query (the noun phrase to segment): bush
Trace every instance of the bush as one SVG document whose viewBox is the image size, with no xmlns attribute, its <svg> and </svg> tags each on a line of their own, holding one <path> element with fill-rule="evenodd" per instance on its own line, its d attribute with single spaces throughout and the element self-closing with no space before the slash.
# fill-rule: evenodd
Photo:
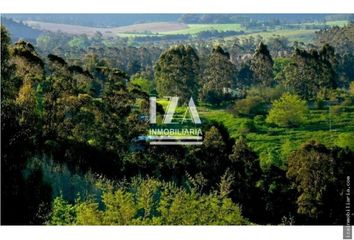
<svg viewBox="0 0 354 240">
<path fill-rule="evenodd" d="M 252 116 L 266 114 L 267 110 L 266 104 L 264 100 L 260 97 L 250 97 L 236 101 L 236 102 L 234 106 L 234 111 L 236 115 L 241 115 Z"/>
<path fill-rule="evenodd" d="M 254 87 L 250 88 L 247 92 L 247 96 L 250 97 L 259 97 L 263 99 L 266 102 L 270 103 L 270 102 L 278 99 L 281 97 L 285 90 L 284 89 L 281 85 L 277 85 L 276 87 Z"/>
<path fill-rule="evenodd" d="M 353 151 L 354 151 L 354 133 L 341 133 L 338 137 L 337 142 L 336 140 L 336 145 L 343 148 L 347 147 Z"/>
<path fill-rule="evenodd" d="M 300 125 L 304 123 L 306 119 L 306 115 L 308 111 L 308 109 L 306 101 L 301 100 L 299 96 L 286 93 L 278 100 L 274 101 L 271 109 L 267 117 L 266 121 L 269 123 L 273 123 L 281 127 L 295 127 Z"/>
</svg>

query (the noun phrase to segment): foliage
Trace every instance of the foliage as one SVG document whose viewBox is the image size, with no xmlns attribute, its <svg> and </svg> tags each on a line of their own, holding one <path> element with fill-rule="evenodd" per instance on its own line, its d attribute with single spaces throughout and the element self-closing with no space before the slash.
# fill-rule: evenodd
<svg viewBox="0 0 354 240">
<path fill-rule="evenodd" d="M 227 99 L 230 95 L 229 91 L 233 86 L 235 82 L 235 66 L 231 63 L 229 53 L 225 52 L 219 45 L 218 47 L 213 49 L 212 53 L 209 58 L 206 67 L 200 82 L 201 87 L 200 96 L 201 94 L 201 99 L 208 103 L 219 105 L 222 101 Z"/>
<path fill-rule="evenodd" d="M 244 136 L 251 132 L 255 131 L 256 129 L 254 122 L 252 119 L 248 119 L 244 121 L 243 121 L 240 126 L 238 130 L 238 132 L 240 136 Z"/>
<path fill-rule="evenodd" d="M 246 216 L 253 219 L 257 219 L 258 214 L 262 207 L 260 200 L 256 196 L 261 192 L 256 186 L 257 181 L 261 179 L 261 170 L 259 161 L 258 157 L 254 151 L 249 147 L 244 138 L 241 138 L 236 141 L 232 149 L 232 153 L 229 155 L 230 163 L 231 161 L 230 171 L 235 177 L 234 187 L 235 191 L 232 193 L 233 199 L 240 203 L 243 208 L 244 214 Z"/>
<path fill-rule="evenodd" d="M 53 209 L 51 215 L 50 223 L 53 225 L 69 225 L 74 223 L 75 215 L 75 209 L 73 205 L 67 203 L 62 197 L 58 197 L 54 199 L 52 209 Z"/>
<path fill-rule="evenodd" d="M 286 67 L 291 63 L 291 59 L 289 58 L 279 57 L 274 59 L 273 71 L 274 77 L 276 81 L 281 81 L 284 76 L 283 75 L 285 67 Z"/>
<path fill-rule="evenodd" d="M 206 32 L 194 36 L 167 36 L 164 42 L 157 35 L 143 44 L 131 39 L 118 37 L 106 38 L 104 34 L 70 36 L 62 33 L 46 33 L 39 38 L 36 47 L 25 41 L 11 42 L 6 29 L 2 27 L 1 71 L 2 200 L 5 207 L 2 212 L 3 224 L 171 224 L 249 224 L 240 214 L 258 224 L 342 224 L 345 217 L 339 202 L 344 201 L 346 177 L 352 173 L 354 117 L 350 83 L 353 78 L 353 55 L 323 44 L 316 46 L 294 41 L 295 53 L 291 56 L 290 42 L 280 36 L 267 38 L 267 46 L 259 43 L 265 40 L 261 36 L 236 38 L 215 39 L 211 41 L 200 41 L 199 37 L 220 36 L 231 32 Z M 151 146 L 140 138 L 147 134 L 148 94 L 182 94 L 183 101 L 188 101 L 190 96 L 201 97 L 198 112 L 202 118 L 203 144 L 195 146 Z M 306 147 L 299 147 L 312 138 L 323 144 L 310 144 Z M 258 21 L 242 25 L 254 28 L 262 27 Z M 282 119 L 280 124 L 269 120 L 271 114 Z M 171 47 L 173 39 L 179 39 L 184 45 Z M 155 85 L 166 86 L 166 92 L 156 92 Z M 129 180 L 137 176 L 150 176 L 153 178 Z M 235 110 L 230 104 L 233 98 L 237 98 Z M 265 116 L 272 101 L 273 105 L 266 121 Z M 313 100 L 320 101 L 321 108 L 316 108 Z M 300 34 L 297 25 L 292 34 Z M 307 98 L 307 103 L 301 100 L 297 95 Z M 310 32 L 314 32 L 315 26 L 308 26 Z M 158 105 L 159 114 L 163 112 L 162 106 Z M 287 90 L 298 95 L 286 94 Z M 275 111 L 277 103 L 281 110 Z"/>
<path fill-rule="evenodd" d="M 138 86 L 142 89 L 141 90 L 148 94 L 152 92 L 153 90 L 153 86 L 151 85 L 153 85 L 152 81 L 139 77 L 137 77 L 133 78 L 130 82 L 130 83 Z"/>
<path fill-rule="evenodd" d="M 155 72 L 155 77 L 157 90 L 160 96 L 179 96 L 182 102 L 186 103 L 192 97 L 196 99 L 198 89 L 199 69 L 199 59 L 194 49 L 189 46 L 180 45 L 176 47 L 173 47 L 162 53 L 154 68 Z"/>
<path fill-rule="evenodd" d="M 280 98 L 281 96 L 285 91 L 284 87 L 282 85 L 278 85 L 274 87 L 269 87 L 255 86 L 251 87 L 248 89 L 247 90 L 247 97 L 258 97 L 262 98 L 264 102 L 269 103 Z"/>
<path fill-rule="evenodd" d="M 86 35 L 83 35 L 75 37 L 73 39 L 68 42 L 68 45 L 72 48 L 85 49 L 88 45 L 88 40 Z"/>
<path fill-rule="evenodd" d="M 260 164 L 262 169 L 268 169 L 273 165 L 280 168 L 283 166 L 283 163 L 279 155 L 281 155 L 275 149 L 271 149 L 266 152 L 262 152 L 260 155 Z"/>
<path fill-rule="evenodd" d="M 334 203 L 343 202 L 345 184 L 342 185 L 347 175 L 353 168 L 346 164 L 350 164 L 350 155 L 346 155 L 341 149 L 342 155 L 339 156 L 336 149 L 332 150 L 327 148 L 323 145 L 312 141 L 304 145 L 290 156 L 288 160 L 288 167 L 287 176 L 292 181 L 292 185 L 297 191 L 297 209 L 298 213 L 305 216 L 311 221 L 310 219 L 323 223 L 328 222 L 342 222 L 344 216 L 341 209 Z"/>
<path fill-rule="evenodd" d="M 335 27 L 322 30 L 317 33 L 316 34 L 316 42 L 320 45 L 327 43 L 333 46 L 336 50 L 337 51 L 341 53 L 353 53 L 354 51 L 354 40 L 353 34 L 354 24 L 348 24 L 347 26 L 341 27 L 335 26 Z"/>
<path fill-rule="evenodd" d="M 298 96 L 285 93 L 280 99 L 273 102 L 272 107 L 267 117 L 267 122 L 276 124 L 282 127 L 291 127 L 298 126 L 304 123 L 307 111 L 307 105 L 305 101 L 301 100 Z"/>
<path fill-rule="evenodd" d="M 258 46 L 252 59 L 251 65 L 251 69 L 254 73 L 255 81 L 256 84 L 259 84 L 263 86 L 268 86 L 268 87 L 272 86 L 274 81 L 273 70 L 273 60 L 266 45 L 265 45 L 261 42 Z"/>
<path fill-rule="evenodd" d="M 261 115 L 266 113 L 266 104 L 262 98 L 260 97 L 247 97 L 247 98 L 235 101 L 234 109 L 233 111 L 237 114 L 235 115 L 244 116 L 250 116 Z"/>
<path fill-rule="evenodd" d="M 159 181 L 155 179 L 147 179 L 135 178 L 130 183 L 124 182 L 116 188 L 106 189 L 102 196 L 102 207 L 96 202 L 91 199 L 85 200 L 78 199 L 74 204 L 70 204 L 61 197 L 56 198 L 53 203 L 53 212 L 50 220 L 50 224 L 61 225 L 73 224 L 78 225 L 208 225 L 237 225 L 249 223 L 246 219 L 242 217 L 240 208 L 227 197 L 228 187 L 225 181 L 231 181 L 227 177 L 222 180 L 222 192 L 215 191 L 209 194 L 201 194 L 194 188 L 184 188 L 178 187 L 172 182 Z"/>
<path fill-rule="evenodd" d="M 2 100 L 8 98 L 13 98 L 16 93 L 18 87 L 16 84 L 16 79 L 13 78 L 14 66 L 11 64 L 10 59 L 9 46 L 10 48 L 10 39 L 9 34 L 6 29 L 2 24 L 1 27 L 1 92 Z"/>
<path fill-rule="evenodd" d="M 304 50 L 296 49 L 291 58 L 291 63 L 288 63 L 279 77 L 284 79 L 281 80 L 283 84 L 288 90 L 293 91 L 297 94 L 306 99 L 310 99 L 314 98 L 321 89 L 326 89 L 324 90 L 335 88 L 337 84 L 335 77 L 335 73 L 333 67 L 331 63 L 330 58 L 332 58 L 334 53 L 333 48 L 327 45 L 325 45 L 320 52 L 313 50 L 310 53 Z"/>
<path fill-rule="evenodd" d="M 212 126 L 204 132 L 203 145 L 191 148 L 187 157 L 187 161 L 191 167 L 188 170 L 189 173 L 194 174 L 201 172 L 206 179 L 207 179 L 212 183 L 218 181 L 219 176 L 224 172 L 227 165 L 226 159 L 228 150 L 228 136 L 223 136 L 221 130 L 215 126 Z"/>
<path fill-rule="evenodd" d="M 354 151 L 354 134 L 351 132 L 347 133 L 341 133 L 336 141 L 336 145 L 342 148 L 346 148 L 347 147 L 353 151 Z"/>
</svg>

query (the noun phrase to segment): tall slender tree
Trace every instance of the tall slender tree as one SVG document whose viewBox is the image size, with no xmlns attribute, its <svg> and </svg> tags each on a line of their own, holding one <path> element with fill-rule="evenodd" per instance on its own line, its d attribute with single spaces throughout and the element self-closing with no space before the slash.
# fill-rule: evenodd
<svg viewBox="0 0 354 240">
<path fill-rule="evenodd" d="M 209 103 L 218 105 L 222 101 L 230 95 L 230 91 L 235 82 L 235 66 L 231 62 L 229 53 L 225 52 L 219 45 L 218 47 L 214 48 L 211 55 L 209 57 L 205 70 L 201 79 L 201 91 L 200 95 L 203 100 Z"/>
<path fill-rule="evenodd" d="M 251 69 L 254 73 L 255 83 L 264 86 L 270 87 L 270 86 L 274 85 L 273 66 L 273 60 L 267 47 L 263 42 L 260 42 L 256 49 L 251 61 Z"/>
<path fill-rule="evenodd" d="M 198 90 L 199 68 L 199 59 L 194 49 L 190 46 L 178 45 L 180 46 L 173 47 L 162 53 L 154 68 L 155 72 L 155 78 L 158 92 L 160 96 L 179 96 L 182 102 L 187 102 L 191 96 L 196 100 Z"/>
</svg>

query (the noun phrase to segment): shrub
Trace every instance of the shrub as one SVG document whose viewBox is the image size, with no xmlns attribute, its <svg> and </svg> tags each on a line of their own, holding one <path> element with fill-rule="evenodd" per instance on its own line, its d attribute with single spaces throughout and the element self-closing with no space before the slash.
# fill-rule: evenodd
<svg viewBox="0 0 354 240">
<path fill-rule="evenodd" d="M 236 115 L 241 115 L 252 116 L 266 114 L 267 110 L 265 101 L 260 97 L 250 97 L 236 101 L 235 105 L 234 106 L 234 111 Z"/>
<path fill-rule="evenodd" d="M 306 101 L 301 100 L 299 96 L 290 94 L 286 92 L 279 100 L 275 100 L 269 113 L 266 120 L 269 123 L 273 123 L 281 127 L 293 127 L 298 126 L 304 123 L 306 119 L 306 115 L 308 111 L 308 109 Z"/>
<path fill-rule="evenodd" d="M 336 145 L 343 148 L 347 147 L 353 151 L 354 151 L 354 133 L 341 133 L 338 137 L 337 142 L 336 140 Z"/>
<path fill-rule="evenodd" d="M 281 97 L 285 90 L 284 89 L 281 85 L 278 85 L 274 87 L 261 87 L 259 86 L 255 87 L 251 87 L 247 92 L 247 96 L 250 97 L 259 97 L 263 99 L 264 101 L 269 103 L 270 102 L 278 99 Z"/>
</svg>

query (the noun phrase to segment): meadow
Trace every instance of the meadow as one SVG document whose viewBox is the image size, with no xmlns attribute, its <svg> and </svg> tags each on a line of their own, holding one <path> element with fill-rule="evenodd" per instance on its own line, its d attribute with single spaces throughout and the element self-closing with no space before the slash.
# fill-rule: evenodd
<svg viewBox="0 0 354 240">
<path fill-rule="evenodd" d="M 214 121 L 223 124 L 227 129 L 232 138 L 237 139 L 241 136 L 245 138 L 251 147 L 262 157 L 264 161 L 279 161 L 286 152 L 298 149 L 302 144 L 312 140 L 319 142 L 329 147 L 337 146 L 342 147 L 348 143 L 348 138 L 354 139 L 354 105 L 347 106 L 343 105 L 334 105 L 320 109 L 314 107 L 309 109 L 305 123 L 298 127 L 291 128 L 279 127 L 266 122 L 266 116 L 260 115 L 253 117 L 236 116 L 231 110 L 226 107 L 213 107 L 204 103 L 200 103 L 200 107 L 197 108 L 203 124 Z M 185 106 L 178 106 L 174 117 L 181 118 L 187 110 Z M 159 100 L 158 103 L 162 105 L 166 112 L 168 104 L 168 100 Z M 276 165 L 283 165 L 283 162 L 271 162 Z M 354 149 L 354 145 L 349 147 Z M 269 155 L 273 159 L 269 159 Z"/>
<path fill-rule="evenodd" d="M 250 146 L 261 156 L 267 154 L 274 154 L 277 161 L 284 152 L 284 148 L 289 144 L 290 151 L 296 149 L 302 144 L 311 140 L 315 140 L 329 147 L 338 146 L 342 147 L 342 138 L 354 138 L 353 134 L 354 130 L 354 106 L 344 106 L 340 111 L 335 114 L 331 113 L 328 108 L 321 110 L 311 108 L 308 114 L 306 123 L 299 127 L 295 128 L 284 128 L 273 126 L 267 123 L 264 116 L 257 116 L 253 118 L 235 116 L 232 112 L 224 109 L 214 109 L 207 107 L 198 108 L 202 120 L 215 121 L 221 123 L 229 130 L 230 136 L 237 139 L 242 135 L 246 138 Z M 334 109 L 339 107 L 338 105 L 330 107 Z"/>
</svg>

